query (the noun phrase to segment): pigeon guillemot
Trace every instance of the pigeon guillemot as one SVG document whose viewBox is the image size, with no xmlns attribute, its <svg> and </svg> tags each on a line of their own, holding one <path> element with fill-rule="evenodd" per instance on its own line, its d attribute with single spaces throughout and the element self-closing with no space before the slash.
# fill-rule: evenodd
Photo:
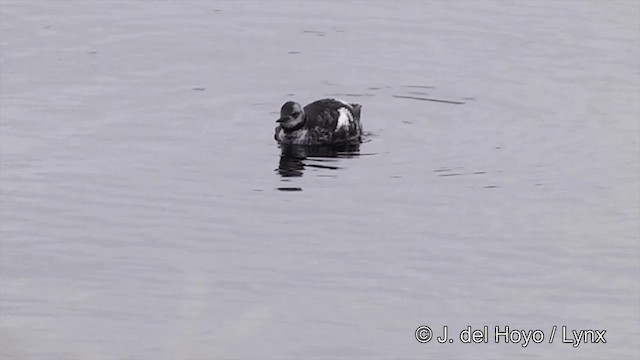
<svg viewBox="0 0 640 360">
<path fill-rule="evenodd" d="M 291 101 L 285 103 L 280 109 L 280 118 L 276 121 L 280 124 L 275 128 L 275 139 L 279 144 L 312 145 L 359 144 L 362 140 L 362 128 L 360 120 L 361 105 L 348 103 L 337 99 L 323 99 L 311 103 L 303 108 L 298 103 Z"/>
</svg>

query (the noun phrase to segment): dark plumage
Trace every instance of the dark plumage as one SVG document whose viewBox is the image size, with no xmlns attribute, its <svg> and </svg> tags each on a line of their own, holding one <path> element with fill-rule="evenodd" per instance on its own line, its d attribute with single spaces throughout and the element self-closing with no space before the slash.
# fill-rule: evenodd
<svg viewBox="0 0 640 360">
<path fill-rule="evenodd" d="M 351 104 L 335 99 L 322 99 L 309 104 L 303 108 L 298 103 L 288 102 L 283 105 L 280 112 L 280 118 L 276 121 L 280 124 L 275 128 L 275 139 L 279 144 L 313 145 L 353 144 L 360 143 L 362 139 L 362 128 L 360 120 L 361 104 Z"/>
</svg>

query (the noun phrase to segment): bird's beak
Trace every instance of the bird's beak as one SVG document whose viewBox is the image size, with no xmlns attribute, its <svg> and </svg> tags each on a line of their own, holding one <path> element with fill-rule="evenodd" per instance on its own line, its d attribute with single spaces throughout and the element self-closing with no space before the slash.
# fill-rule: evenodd
<svg viewBox="0 0 640 360">
<path fill-rule="evenodd" d="M 275 121 L 278 123 L 280 123 L 285 121 L 289 118 L 285 116 L 286 117 L 282 117 Z"/>
</svg>

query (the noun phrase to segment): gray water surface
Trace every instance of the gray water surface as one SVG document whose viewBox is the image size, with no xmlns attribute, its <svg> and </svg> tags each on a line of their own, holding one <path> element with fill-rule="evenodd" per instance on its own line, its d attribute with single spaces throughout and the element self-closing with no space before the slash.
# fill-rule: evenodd
<svg viewBox="0 0 640 360">
<path fill-rule="evenodd" d="M 635 359 L 640 357 L 640 4 L 635 1 L 409 1 L 399 2 L 279 1 L 0 1 L 0 356 L 4 359 L 515 359 Z M 363 104 L 362 120 L 368 139 L 353 156 L 313 157 L 301 160 L 297 176 L 281 176 L 280 151 L 272 137 L 278 110 L 287 99 L 307 103 L 327 96 Z M 462 344 L 456 336 L 469 325 L 544 331 L 545 341 L 539 344 Z M 577 329 L 606 329 L 606 343 L 572 345 L 548 339 L 553 325 Z M 413 336 L 419 325 L 429 325 L 438 334 L 448 325 L 454 344 L 420 343 Z"/>
</svg>

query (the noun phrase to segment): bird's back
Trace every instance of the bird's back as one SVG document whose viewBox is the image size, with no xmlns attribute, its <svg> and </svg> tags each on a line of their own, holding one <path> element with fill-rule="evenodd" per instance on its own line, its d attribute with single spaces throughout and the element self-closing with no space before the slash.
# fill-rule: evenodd
<svg viewBox="0 0 640 360">
<path fill-rule="evenodd" d="M 351 104 L 335 99 L 322 99 L 309 104 L 304 109 L 306 120 L 305 126 L 309 129 L 312 137 L 311 141 L 318 144 L 323 144 L 360 141 L 362 133 L 362 127 L 360 121 L 361 105 L 357 104 Z"/>
</svg>

